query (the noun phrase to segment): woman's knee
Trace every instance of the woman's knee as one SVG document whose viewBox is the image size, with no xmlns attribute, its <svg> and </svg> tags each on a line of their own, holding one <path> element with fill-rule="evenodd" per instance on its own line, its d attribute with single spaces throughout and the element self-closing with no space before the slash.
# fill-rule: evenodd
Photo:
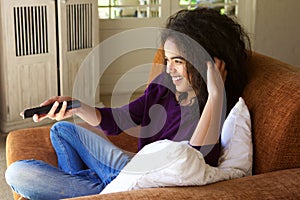
<svg viewBox="0 0 300 200">
<path fill-rule="evenodd" d="M 53 166 L 49 164 L 39 160 L 22 160 L 14 163 L 9 166 L 6 171 L 5 176 L 7 184 L 17 193 L 24 197 L 28 199 L 61 199 L 59 198 L 50 198 L 51 194 L 53 197 L 52 191 L 49 187 L 57 186 L 57 188 L 60 188 L 59 184 L 64 182 L 61 180 L 55 181 L 61 177 L 65 177 L 65 173 Z"/>
<path fill-rule="evenodd" d="M 13 163 L 7 168 L 7 169 L 5 173 L 5 178 L 8 184 L 9 184 L 13 181 L 17 179 L 22 171 L 25 172 L 23 171 L 26 165 L 26 163 L 24 164 L 23 165 L 24 161 L 17 161 Z"/>
<path fill-rule="evenodd" d="M 51 133 L 57 133 L 61 131 L 61 130 L 73 128 L 75 125 L 72 123 L 65 121 L 59 121 L 61 122 L 57 122 L 51 127 L 50 132 Z"/>
<path fill-rule="evenodd" d="M 63 137 L 63 136 L 67 129 L 69 131 L 73 129 L 74 129 L 75 125 L 69 122 L 63 121 L 59 122 L 58 122 L 53 125 L 50 130 L 50 136 L 51 140 L 55 139 L 57 137 Z"/>
<path fill-rule="evenodd" d="M 27 183 L 36 178 L 36 175 L 31 173 L 32 166 L 39 162 L 40 161 L 32 160 L 21 160 L 13 163 L 8 167 L 5 173 L 5 177 L 7 184 L 14 188 L 21 184 L 22 185 Z"/>
</svg>

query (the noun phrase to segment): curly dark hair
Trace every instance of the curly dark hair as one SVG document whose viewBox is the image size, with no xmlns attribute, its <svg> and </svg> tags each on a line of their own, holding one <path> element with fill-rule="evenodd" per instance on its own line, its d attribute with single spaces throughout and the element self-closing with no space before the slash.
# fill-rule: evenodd
<svg viewBox="0 0 300 200">
<path fill-rule="evenodd" d="M 195 10 L 182 10 L 169 17 L 166 27 L 161 36 L 162 43 L 163 45 L 168 38 L 172 38 L 187 62 L 187 72 L 190 79 L 190 83 L 195 91 L 198 100 L 200 112 L 202 111 L 208 96 L 207 87 L 205 82 L 201 75 L 201 71 L 205 70 L 207 58 L 203 57 L 203 51 L 196 46 L 200 44 L 206 51 L 209 55 L 210 59 L 216 57 L 224 61 L 226 65 L 227 75 L 225 83 L 226 96 L 227 100 L 227 114 L 235 104 L 240 96 L 247 81 L 244 64 L 247 59 L 248 53 L 251 52 L 251 46 L 249 37 L 240 25 L 230 17 L 221 14 L 215 10 L 207 8 L 200 8 Z M 196 41 L 197 45 L 193 44 L 191 41 Z"/>
</svg>

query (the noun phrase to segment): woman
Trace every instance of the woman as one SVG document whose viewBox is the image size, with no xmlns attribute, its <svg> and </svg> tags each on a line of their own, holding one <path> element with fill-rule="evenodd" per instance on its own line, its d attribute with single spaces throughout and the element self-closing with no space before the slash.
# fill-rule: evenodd
<svg viewBox="0 0 300 200">
<path fill-rule="evenodd" d="M 55 102 L 49 113 L 44 116 L 34 115 L 33 120 L 38 122 L 46 118 L 61 120 L 69 117 L 75 114 L 91 125 L 99 127 L 107 134 L 118 134 L 124 130 L 136 125 L 141 125 L 141 131 L 139 137 L 139 149 L 152 142 L 165 139 L 176 141 L 188 140 L 190 144 L 202 152 L 207 163 L 213 166 L 217 166 L 219 154 L 219 131 L 223 100 L 223 80 L 225 84 L 228 110 L 232 107 L 240 95 L 244 85 L 244 72 L 242 67 L 246 57 L 246 44 L 249 40 L 239 25 L 229 18 L 209 9 L 201 9 L 193 11 L 180 11 L 169 19 L 166 29 L 162 34 L 162 42 L 164 51 L 166 70 L 157 77 L 148 87 L 142 96 L 128 105 L 118 108 L 95 108 L 84 104 L 79 108 L 66 111 L 66 101 L 59 113 L 54 114 L 59 102 L 70 100 L 70 97 L 54 97 L 41 104 L 45 105 Z M 15 162 L 7 169 L 6 176 L 7 181 L 14 191 L 29 199 L 57 199 L 95 194 L 100 193 L 107 184 L 111 182 L 131 159 L 130 155 L 116 147 L 99 136 L 83 128 L 67 122 L 58 122 L 51 129 L 50 137 L 58 158 L 58 168 L 38 160 L 28 160 Z M 201 44 L 213 59 L 214 63 L 202 55 L 203 51 L 198 51 L 193 47 Z M 207 85 L 202 77 L 201 72 L 207 71 Z"/>
</svg>

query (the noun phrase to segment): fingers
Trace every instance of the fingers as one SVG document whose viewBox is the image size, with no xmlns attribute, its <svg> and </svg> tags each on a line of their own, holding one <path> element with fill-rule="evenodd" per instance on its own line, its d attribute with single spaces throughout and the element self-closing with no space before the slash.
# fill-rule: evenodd
<svg viewBox="0 0 300 200">
<path fill-rule="evenodd" d="M 67 103 L 68 102 L 64 101 L 63 102 L 62 106 L 60 110 L 56 115 L 56 120 L 59 120 L 57 121 L 64 119 L 66 113 Z"/>
<path fill-rule="evenodd" d="M 54 119 L 56 114 L 55 113 L 55 112 L 57 109 L 59 105 L 59 102 L 55 101 L 52 107 L 48 113 L 49 114 L 47 114 L 49 118 Z"/>
<path fill-rule="evenodd" d="M 72 100 L 72 98 L 67 96 L 54 96 L 49 99 L 40 104 L 40 106 L 48 105 L 54 103 L 55 101 L 60 102 Z"/>
<path fill-rule="evenodd" d="M 55 101 L 52 107 L 48 113 L 48 114 L 39 115 L 35 114 L 32 118 L 34 122 L 39 122 L 47 118 L 49 118 L 53 120 L 56 120 L 56 116 L 55 112 L 58 107 L 59 103 L 56 101 Z M 49 100 L 45 101 L 46 102 Z M 44 104 L 47 105 L 49 104 Z M 51 102 L 50 100 L 49 102 Z"/>
<path fill-rule="evenodd" d="M 34 116 L 32 118 L 34 122 L 39 122 L 48 117 L 45 115 L 40 115 L 34 114 Z"/>
<path fill-rule="evenodd" d="M 52 98 L 48 99 L 40 104 L 40 106 L 43 106 L 48 105 L 54 103 L 54 102 L 59 100 L 60 97 L 58 96 L 53 96 Z"/>
<path fill-rule="evenodd" d="M 218 59 L 217 58 L 215 63 L 213 63 L 210 61 L 207 62 L 207 86 L 208 94 L 212 97 L 218 98 L 222 93 L 224 88 L 224 80 L 222 79 L 222 75 L 221 74 L 222 72 L 224 76 L 226 76 L 226 73 L 223 73 L 226 71 L 225 67 L 225 63 Z M 223 71 L 221 72 L 219 71 Z"/>
<path fill-rule="evenodd" d="M 213 66 L 212 62 L 208 61 L 207 64 L 208 70 L 211 70 Z"/>
<path fill-rule="evenodd" d="M 223 82 L 225 82 L 227 74 L 227 71 L 225 66 L 226 66 L 224 61 L 220 59 L 219 60 L 216 56 L 215 58 L 214 56 L 215 66 L 219 71 L 222 78 Z"/>
<path fill-rule="evenodd" d="M 23 110 L 20 114 L 21 117 L 24 118 L 24 112 Z"/>
<path fill-rule="evenodd" d="M 67 102 L 65 101 L 63 101 L 62 106 L 59 111 L 60 112 L 56 112 L 57 108 L 58 110 L 59 103 L 57 100 L 53 105 L 51 109 L 48 113 L 47 116 L 51 119 L 59 121 L 65 118 L 66 111 L 67 107 Z"/>
<path fill-rule="evenodd" d="M 209 71 L 207 71 L 208 81 L 210 77 L 210 80 L 213 80 L 215 76 L 219 76 L 220 78 L 220 72 L 219 67 L 220 69 L 220 63 L 214 64 L 212 62 L 208 61 L 207 64 L 207 68 L 208 66 L 207 70 Z"/>
<path fill-rule="evenodd" d="M 212 80 L 213 76 L 213 72 L 214 68 L 212 62 L 208 61 L 207 64 L 207 78 L 208 80 Z"/>
<path fill-rule="evenodd" d="M 72 115 L 73 115 L 72 109 L 67 111 L 67 101 L 73 99 L 70 97 L 59 96 L 55 96 L 47 100 L 40 104 L 40 106 L 45 106 L 50 104 L 54 104 L 53 105 L 50 110 L 46 115 L 34 115 L 32 119 L 33 119 L 34 122 L 39 122 L 46 118 L 50 118 L 50 119 L 59 121 L 64 119 Z M 60 101 L 61 102 L 63 102 L 61 107 L 58 112 L 55 111 L 58 109 Z"/>
</svg>

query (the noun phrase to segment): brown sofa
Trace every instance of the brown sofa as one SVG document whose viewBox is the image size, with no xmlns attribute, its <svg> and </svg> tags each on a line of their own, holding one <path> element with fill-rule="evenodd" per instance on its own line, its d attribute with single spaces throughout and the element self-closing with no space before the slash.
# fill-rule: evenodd
<svg viewBox="0 0 300 200">
<path fill-rule="evenodd" d="M 123 192 L 101 195 L 97 195 L 75 198 L 76 199 L 186 199 L 294 199 L 300 199 L 300 83 L 300 67 L 295 67 L 272 58 L 254 52 L 253 55 L 247 63 L 247 72 L 249 81 L 243 93 L 243 97 L 249 108 L 252 122 L 254 149 L 253 176 L 250 176 L 232 180 L 220 182 L 200 187 L 177 187 L 155 188 L 133 191 Z M 7 138 L 7 166 L 16 160 L 25 159 L 41 159 L 56 166 L 57 162 L 56 156 L 51 146 L 49 139 L 49 127 L 40 127 L 14 131 L 10 133 Z M 131 151 L 135 151 L 137 147 L 137 140 L 125 134 L 115 137 L 109 137 L 109 139 L 120 147 Z M 151 70 L 150 79 L 162 70 L 162 69 L 156 66 Z M 161 63 L 161 54 L 157 53 L 156 60 Z M 15 199 L 19 199 L 19 195 L 14 194 Z"/>
</svg>

